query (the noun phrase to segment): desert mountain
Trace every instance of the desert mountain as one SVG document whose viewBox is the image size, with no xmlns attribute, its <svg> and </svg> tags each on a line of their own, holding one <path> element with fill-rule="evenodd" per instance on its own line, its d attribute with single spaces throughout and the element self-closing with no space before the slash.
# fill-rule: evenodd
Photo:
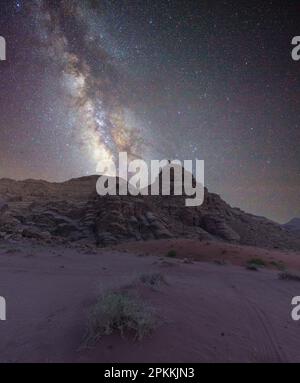
<svg viewBox="0 0 300 383">
<path fill-rule="evenodd" d="M 289 221 L 289 222 L 284 225 L 283 226 L 287 229 L 293 231 L 299 231 L 300 233 L 300 218 L 293 218 L 293 219 Z"/>
<path fill-rule="evenodd" d="M 203 205 L 199 207 L 185 207 L 185 196 L 109 196 L 101 197 L 96 192 L 97 175 L 75 179 L 61 183 L 52 183 L 36 180 L 16 181 L 8 179 L 0 179 L 0 238 L 4 239 L 21 240 L 25 237 L 48 242 L 73 242 L 103 246 L 129 241 L 142 241 L 165 238 L 196 238 L 200 240 L 219 240 L 263 247 L 300 250 L 300 239 L 298 235 L 267 219 L 248 214 L 237 208 L 233 208 L 221 199 L 219 195 L 210 193 L 205 188 L 205 199 Z"/>
</svg>

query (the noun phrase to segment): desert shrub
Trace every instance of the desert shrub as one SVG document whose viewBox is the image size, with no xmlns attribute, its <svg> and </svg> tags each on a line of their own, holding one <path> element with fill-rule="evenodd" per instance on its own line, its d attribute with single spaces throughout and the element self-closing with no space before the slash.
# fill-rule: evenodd
<svg viewBox="0 0 300 383">
<path fill-rule="evenodd" d="M 142 274 L 139 279 L 145 285 L 151 287 L 158 287 L 162 285 L 163 284 L 167 284 L 163 275 L 159 273 L 150 273 L 148 274 Z"/>
<path fill-rule="evenodd" d="M 300 282 L 300 274 L 298 273 L 291 272 L 289 271 L 284 271 L 286 272 L 282 272 L 278 274 L 279 279 L 283 280 L 287 280 L 296 281 Z"/>
<path fill-rule="evenodd" d="M 83 343 L 86 345 L 96 344 L 104 335 L 110 335 L 115 332 L 120 332 L 121 336 L 125 336 L 125 333 L 132 334 L 135 339 L 140 340 L 153 331 L 156 325 L 155 313 L 152 307 L 149 306 L 140 300 L 129 295 L 125 292 L 108 292 L 100 297 L 92 309 L 89 317 L 86 335 Z"/>
<path fill-rule="evenodd" d="M 246 268 L 248 270 L 253 271 L 257 271 L 259 270 L 257 266 L 257 265 L 251 263 L 247 263 Z"/>
<path fill-rule="evenodd" d="M 263 259 L 259 258 L 253 258 L 249 260 L 247 264 L 254 265 L 258 267 L 264 267 L 266 266 L 266 262 Z"/>
<path fill-rule="evenodd" d="M 172 258 L 178 257 L 177 256 L 177 254 L 175 250 L 173 249 L 169 251 L 168 250 L 167 257 Z"/>
<path fill-rule="evenodd" d="M 282 261 L 276 262 L 278 261 L 272 261 L 271 260 L 270 265 L 278 269 L 279 270 L 283 271 L 285 268 L 285 266 L 283 262 Z"/>
</svg>

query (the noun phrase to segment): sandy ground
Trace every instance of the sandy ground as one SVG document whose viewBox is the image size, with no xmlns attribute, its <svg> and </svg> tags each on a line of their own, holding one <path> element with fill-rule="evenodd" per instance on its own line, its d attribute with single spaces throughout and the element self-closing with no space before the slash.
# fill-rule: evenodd
<svg viewBox="0 0 300 383">
<path fill-rule="evenodd" d="M 0 362 L 287 362 L 300 362 L 300 322 L 293 322 L 290 315 L 292 297 L 300 294 L 300 282 L 278 280 L 278 271 L 266 269 L 255 272 L 236 265 L 243 262 L 237 260 L 241 250 L 235 247 L 234 265 L 221 266 L 213 262 L 225 244 L 203 244 L 210 250 L 203 262 L 183 263 L 181 259 L 168 259 L 159 255 L 143 256 L 136 244 L 127 246 L 126 252 L 119 250 L 109 250 L 94 252 L 81 251 L 76 249 L 48 248 L 40 246 L 14 245 L 0 247 L 0 295 L 5 297 L 7 302 L 7 322 L 0 322 Z M 116 289 L 133 283 L 142 273 L 160 272 L 168 283 L 157 290 L 140 289 L 141 297 L 156 308 L 159 318 L 159 326 L 152 335 L 139 342 L 122 338 L 117 334 L 103 338 L 96 347 L 88 350 L 80 348 L 90 308 L 99 294 L 108 289 Z M 274 253 L 259 250 L 270 258 L 281 258 L 287 263 L 299 265 L 296 254 Z M 175 247 L 175 243 L 165 242 L 147 245 L 146 254 L 156 253 L 155 246 L 163 252 L 167 246 Z M 188 245 L 180 242 L 185 257 L 195 257 Z M 251 248 L 245 248 L 244 252 L 249 253 Z M 229 253 L 222 253 L 222 257 L 227 257 Z M 258 249 L 255 253 L 248 256 L 257 256 Z"/>
<path fill-rule="evenodd" d="M 193 239 L 167 239 L 167 240 L 140 242 L 135 242 L 128 244 L 123 244 L 113 247 L 115 250 L 128 252 L 139 255 L 152 255 L 165 256 L 171 250 L 175 250 L 178 258 L 206 262 L 223 262 L 234 265 L 244 266 L 253 259 L 258 258 L 263 260 L 268 268 L 273 269 L 278 269 L 278 265 L 282 265 L 287 269 L 300 271 L 300 253 L 292 251 L 281 251 L 274 249 L 271 250 L 248 246 L 243 246 L 221 242 L 198 241 Z"/>
</svg>

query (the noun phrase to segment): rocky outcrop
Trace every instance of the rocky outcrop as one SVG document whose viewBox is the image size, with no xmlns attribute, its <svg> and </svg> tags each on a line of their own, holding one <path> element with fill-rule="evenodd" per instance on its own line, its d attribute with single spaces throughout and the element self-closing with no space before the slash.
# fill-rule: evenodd
<svg viewBox="0 0 300 383">
<path fill-rule="evenodd" d="M 220 237 L 227 241 L 236 242 L 240 241 L 240 235 L 235 231 L 226 223 L 225 219 L 219 216 L 215 215 L 208 214 L 204 216 L 202 220 L 204 229 L 210 233 L 212 234 Z"/>
<path fill-rule="evenodd" d="M 263 217 L 257 217 L 230 206 L 218 195 L 210 193 L 205 189 L 205 197 L 203 205 L 199 207 L 185 207 L 185 196 L 109 196 L 101 197 L 97 195 L 96 188 L 97 176 L 75 179 L 62 183 L 50 183 L 43 181 L 24 181 L 0 180 L 0 239 L 4 240 L 10 238 L 16 240 L 27 238 L 38 241 L 57 242 L 72 242 L 105 246 L 128 241 L 143 241 L 166 238 L 196 238 L 200 240 L 217 240 L 257 246 L 300 250 L 300 239 L 298 235 Z"/>
</svg>

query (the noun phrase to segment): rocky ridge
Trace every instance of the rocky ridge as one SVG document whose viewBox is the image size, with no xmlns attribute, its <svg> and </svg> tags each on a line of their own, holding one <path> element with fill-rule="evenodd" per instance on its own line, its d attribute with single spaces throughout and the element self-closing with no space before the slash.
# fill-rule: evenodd
<svg viewBox="0 0 300 383">
<path fill-rule="evenodd" d="M 0 180 L 0 240 L 21 240 L 25 238 L 49 243 L 54 242 L 80 243 L 89 245 L 106 246 L 132 241 L 142 241 L 166 238 L 196 238 L 200 240 L 217 240 L 262 247 L 300 250 L 300 240 L 299 236 L 276 223 L 264 218 L 248 214 L 237 208 L 233 208 L 220 198 L 218 194 L 209 193 L 205 188 L 205 201 L 201 207 L 185 207 L 185 196 L 113 196 L 99 197 L 96 192 L 97 175 L 75 179 L 61 183 L 53 183 L 35 180 L 17 181 L 6 179 Z"/>
</svg>

